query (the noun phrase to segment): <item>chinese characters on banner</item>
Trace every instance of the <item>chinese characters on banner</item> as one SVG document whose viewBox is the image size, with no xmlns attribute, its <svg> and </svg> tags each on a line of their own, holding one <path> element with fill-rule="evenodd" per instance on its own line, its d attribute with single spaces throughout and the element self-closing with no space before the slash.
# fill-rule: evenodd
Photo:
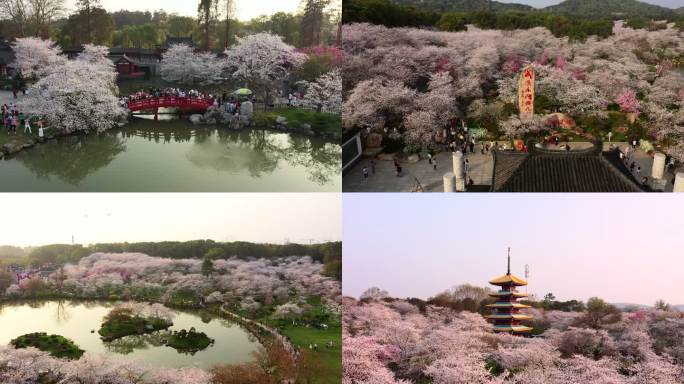
<svg viewBox="0 0 684 384">
<path fill-rule="evenodd" d="M 520 75 L 518 91 L 518 99 L 520 115 L 520 119 L 524 121 L 529 121 L 533 119 L 534 113 L 534 88 L 535 74 L 530 66 L 524 68 L 521 75 Z"/>
</svg>

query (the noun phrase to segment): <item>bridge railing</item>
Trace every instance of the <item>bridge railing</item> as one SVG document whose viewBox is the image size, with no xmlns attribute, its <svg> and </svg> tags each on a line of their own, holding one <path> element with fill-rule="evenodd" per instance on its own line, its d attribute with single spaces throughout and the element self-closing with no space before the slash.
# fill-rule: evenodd
<svg viewBox="0 0 684 384">
<path fill-rule="evenodd" d="M 187 109 L 206 109 L 213 104 L 213 100 L 207 99 L 200 99 L 183 97 L 167 96 L 169 97 L 149 98 L 133 101 L 129 101 L 127 104 L 128 109 L 132 111 L 170 107 L 177 107 Z"/>
</svg>

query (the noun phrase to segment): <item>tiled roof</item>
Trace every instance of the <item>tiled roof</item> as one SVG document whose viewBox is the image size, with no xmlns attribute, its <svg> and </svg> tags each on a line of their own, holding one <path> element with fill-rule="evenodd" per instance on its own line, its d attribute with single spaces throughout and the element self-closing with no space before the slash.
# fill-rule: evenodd
<svg viewBox="0 0 684 384">
<path fill-rule="evenodd" d="M 587 150 L 573 151 L 563 151 L 547 150 L 528 145 L 532 149 L 529 154 L 509 151 L 494 151 L 494 170 L 492 184 L 492 190 L 498 192 L 640 192 L 644 190 L 621 162 L 616 151 L 601 153 L 602 144 L 598 143 L 592 148 Z"/>
</svg>

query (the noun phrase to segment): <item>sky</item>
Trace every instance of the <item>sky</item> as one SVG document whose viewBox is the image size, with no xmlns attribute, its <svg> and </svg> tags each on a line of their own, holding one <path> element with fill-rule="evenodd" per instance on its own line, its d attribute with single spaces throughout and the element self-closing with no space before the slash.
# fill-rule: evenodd
<svg viewBox="0 0 684 384">
<path fill-rule="evenodd" d="M 560 300 L 584 300 L 595 295 L 613 303 L 630 303 L 650 305 L 661 298 L 672 304 L 684 304 L 681 285 L 684 274 L 684 256 L 682 218 L 684 214 L 684 200 L 673 194 L 358 194 L 345 194 L 343 201 L 344 236 L 343 241 L 343 294 L 357 298 L 365 289 L 374 286 L 387 290 L 391 296 L 427 298 L 454 286 L 466 283 L 483 287 L 493 278 L 506 274 L 506 248 L 511 247 L 512 273 L 523 278 L 526 263 L 530 269 L 528 292 L 539 297 L 551 292 Z"/>
<path fill-rule="evenodd" d="M 142 1 L 138 0 L 100 0 L 100 4 L 107 10 L 111 12 L 117 11 L 123 9 L 134 11 L 144 11 L 148 10 L 152 12 L 159 9 L 163 9 L 168 13 L 175 13 L 186 16 L 196 16 L 197 12 L 198 0 L 146 0 Z M 237 0 L 237 11 L 238 19 L 244 21 L 263 15 L 269 15 L 278 12 L 284 12 L 289 13 L 296 12 L 300 6 L 301 0 Z M 66 5 L 69 10 L 76 9 L 76 0 L 67 0 Z"/>
<path fill-rule="evenodd" d="M 554 5 L 561 3 L 564 0 L 496 0 L 504 3 L 516 3 L 525 4 L 533 6 L 537 8 L 542 8 L 547 6 Z M 639 0 L 648 3 L 658 5 L 671 8 L 678 8 L 684 6 L 683 0 Z"/>
<path fill-rule="evenodd" d="M 89 244 L 100 242 L 181 241 L 197 239 L 212 239 L 218 241 L 246 241 L 264 243 L 284 243 L 285 239 L 300 243 L 336 241 L 341 240 L 341 201 L 339 193 L 273 193 L 187 194 L 163 193 L 159 194 L 0 194 L 3 208 L 3 223 L 0 232 L 0 244 L 20 246 L 40 245 L 58 243 L 69 244 L 73 234 L 76 243 Z"/>
</svg>

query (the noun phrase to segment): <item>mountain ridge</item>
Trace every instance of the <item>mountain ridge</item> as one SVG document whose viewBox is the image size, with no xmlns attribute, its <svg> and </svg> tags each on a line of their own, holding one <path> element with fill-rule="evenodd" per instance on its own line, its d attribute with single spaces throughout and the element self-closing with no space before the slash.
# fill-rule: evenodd
<svg viewBox="0 0 684 384">
<path fill-rule="evenodd" d="M 673 9 L 636 0 L 566 0 L 558 4 L 541 8 L 535 8 L 529 5 L 517 3 L 504 3 L 496 1 L 482 0 L 392 0 L 395 4 L 406 6 L 412 6 L 422 10 L 428 10 L 436 12 L 463 12 L 486 11 L 500 12 L 513 11 L 532 11 L 557 13 L 572 16 L 581 16 L 591 18 L 599 18 L 607 15 L 613 18 L 625 16 L 641 16 L 655 18 L 668 18 L 680 14 L 684 14 L 684 8 Z"/>
</svg>

